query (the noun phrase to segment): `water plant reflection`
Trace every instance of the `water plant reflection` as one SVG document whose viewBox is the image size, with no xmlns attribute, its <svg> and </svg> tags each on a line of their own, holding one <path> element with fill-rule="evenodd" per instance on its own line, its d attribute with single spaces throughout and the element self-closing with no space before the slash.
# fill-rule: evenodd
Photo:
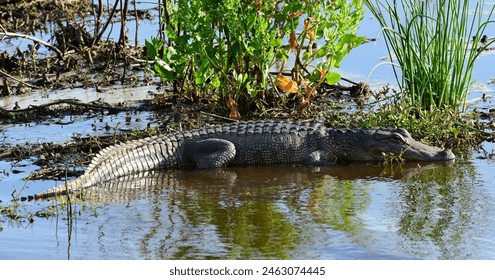
<svg viewBox="0 0 495 280">
<path fill-rule="evenodd" d="M 464 259 L 470 257 L 471 239 L 478 233 L 472 230 L 483 218 L 486 207 L 486 198 L 477 187 L 477 175 L 473 165 L 457 164 L 447 168 L 441 167 L 432 169 L 428 169 L 416 174 L 401 184 L 399 194 L 400 198 L 397 206 L 398 216 L 398 232 L 403 239 L 404 249 L 412 254 L 421 256 L 426 252 L 434 251 L 437 258 L 444 259 Z"/>
</svg>

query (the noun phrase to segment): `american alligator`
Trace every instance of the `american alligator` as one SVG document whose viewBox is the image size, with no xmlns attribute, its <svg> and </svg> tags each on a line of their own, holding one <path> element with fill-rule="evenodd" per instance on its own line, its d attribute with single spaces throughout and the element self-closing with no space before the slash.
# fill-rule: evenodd
<svg viewBox="0 0 495 280">
<path fill-rule="evenodd" d="M 83 175 L 66 185 L 61 185 L 47 191 L 36 194 L 34 198 L 44 198 L 78 191 L 121 176 L 158 169 L 169 169 L 186 167 L 207 168 L 248 165 L 294 163 L 313 165 L 330 165 L 338 161 L 383 161 L 388 154 L 397 155 L 407 161 L 446 161 L 455 159 L 453 152 L 423 144 L 413 139 L 405 129 L 380 128 L 366 129 L 328 128 L 323 123 L 311 122 L 264 120 L 232 123 L 150 137 L 105 148 L 95 157 Z"/>
</svg>

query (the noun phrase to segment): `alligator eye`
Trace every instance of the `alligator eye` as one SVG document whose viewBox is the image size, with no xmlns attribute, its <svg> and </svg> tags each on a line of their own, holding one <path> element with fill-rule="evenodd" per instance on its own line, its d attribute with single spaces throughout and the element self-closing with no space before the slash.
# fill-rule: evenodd
<svg viewBox="0 0 495 280">
<path fill-rule="evenodd" d="M 395 142 L 406 143 L 407 143 L 406 140 L 399 134 L 396 133 L 392 134 L 392 135 L 390 139 Z"/>
</svg>

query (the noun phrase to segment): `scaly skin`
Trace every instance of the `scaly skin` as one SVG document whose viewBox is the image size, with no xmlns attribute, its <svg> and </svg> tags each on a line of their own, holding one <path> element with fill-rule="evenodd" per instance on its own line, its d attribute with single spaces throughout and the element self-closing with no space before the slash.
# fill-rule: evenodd
<svg viewBox="0 0 495 280">
<path fill-rule="evenodd" d="M 386 154 L 398 155 L 407 161 L 447 161 L 456 158 L 452 152 L 423 144 L 413 139 L 405 129 L 345 129 L 327 128 L 322 123 L 291 121 L 275 121 L 265 120 L 224 124 L 198 129 L 145 138 L 105 148 L 92 161 L 85 173 L 74 181 L 35 195 L 34 198 L 44 198 L 84 189 L 112 179 L 131 174 L 159 169 L 169 169 L 185 167 L 214 168 L 229 166 L 293 163 L 313 165 L 329 165 L 339 161 L 383 161 Z"/>
</svg>

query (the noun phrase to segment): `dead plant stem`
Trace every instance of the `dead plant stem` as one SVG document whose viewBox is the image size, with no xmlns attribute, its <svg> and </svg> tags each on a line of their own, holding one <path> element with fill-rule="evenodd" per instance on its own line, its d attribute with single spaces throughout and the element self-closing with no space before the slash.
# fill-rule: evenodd
<svg viewBox="0 0 495 280">
<path fill-rule="evenodd" d="M 36 43 L 38 43 L 52 50 L 57 54 L 58 58 L 63 59 L 64 57 L 63 53 L 56 47 L 47 42 L 37 38 L 24 34 L 18 33 L 8 32 L 4 30 L 3 32 L 0 32 L 0 39 L 2 39 L 5 37 L 16 37 L 30 40 Z"/>
<path fill-rule="evenodd" d="M 40 89 L 40 88 L 34 85 L 27 83 L 16 78 L 1 70 L 0 69 L 0 74 L 13 80 L 19 83 L 24 85 L 25 86 L 36 89 Z"/>
</svg>

